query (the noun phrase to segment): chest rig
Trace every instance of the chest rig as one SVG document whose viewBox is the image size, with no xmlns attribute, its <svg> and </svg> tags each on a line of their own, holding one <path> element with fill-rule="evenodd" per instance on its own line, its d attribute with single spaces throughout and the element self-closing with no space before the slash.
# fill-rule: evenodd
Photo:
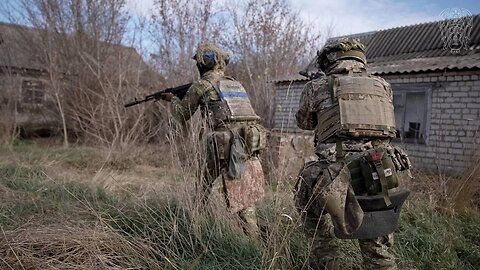
<svg viewBox="0 0 480 270">
<path fill-rule="evenodd" d="M 354 73 L 351 71 L 347 74 L 336 74 L 328 76 L 328 88 L 332 105 L 324 110 L 317 114 L 318 123 L 317 130 L 318 141 L 323 141 L 333 136 L 340 138 L 352 139 L 359 138 L 391 138 L 395 137 L 395 120 L 393 103 L 391 90 L 385 86 L 379 78 L 367 75 L 366 71 L 359 73 Z"/>
</svg>

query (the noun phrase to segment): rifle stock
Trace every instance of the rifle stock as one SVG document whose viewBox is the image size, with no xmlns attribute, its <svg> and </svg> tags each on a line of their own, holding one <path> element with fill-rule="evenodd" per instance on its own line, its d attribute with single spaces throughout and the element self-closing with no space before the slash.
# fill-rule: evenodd
<svg viewBox="0 0 480 270">
<path fill-rule="evenodd" d="M 164 93 L 171 93 L 181 99 L 185 96 L 192 83 L 191 83 L 179 86 L 165 89 L 146 96 L 145 95 L 144 99 L 138 100 L 136 98 L 132 101 L 125 104 L 124 107 L 126 108 L 142 103 L 152 100 L 156 101 L 156 100 L 160 99 L 160 96 Z"/>
</svg>

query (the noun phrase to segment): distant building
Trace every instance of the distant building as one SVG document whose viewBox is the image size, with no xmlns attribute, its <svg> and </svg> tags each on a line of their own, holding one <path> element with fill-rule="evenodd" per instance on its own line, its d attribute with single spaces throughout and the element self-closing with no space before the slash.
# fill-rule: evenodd
<svg viewBox="0 0 480 270">
<path fill-rule="evenodd" d="M 47 31 L 14 24 L 0 23 L 0 114 L 10 113 L 8 116 L 0 115 L 0 121 L 14 121 L 22 130 L 31 131 L 59 129 L 61 127 L 57 104 L 50 84 L 51 80 L 49 72 L 49 64 L 48 57 L 59 57 L 66 67 L 56 67 L 59 72 L 60 81 L 66 82 L 59 87 L 72 87 L 78 80 L 79 75 L 75 69 L 67 66 L 72 64 L 71 51 L 61 51 L 51 52 L 47 55 L 45 44 L 46 40 L 41 38 Z M 161 78 L 151 70 L 134 48 L 114 44 L 100 43 L 102 52 L 96 51 L 82 52 L 82 56 L 94 63 L 98 56 L 106 60 L 101 63 L 107 65 L 112 72 L 116 72 L 120 69 L 124 74 L 122 84 L 129 85 L 139 85 L 149 89 Z M 68 41 L 70 37 L 66 35 L 56 34 L 54 42 Z M 99 56 L 100 52 L 106 55 Z M 77 54 L 81 52 L 72 52 Z M 67 91 L 62 93 L 66 95 Z"/>
<path fill-rule="evenodd" d="M 444 48 L 444 43 L 438 22 L 426 23 L 354 35 L 367 46 L 367 55 L 369 71 L 386 79 L 393 86 L 395 114 L 397 129 L 397 137 L 394 142 L 403 145 L 408 151 L 415 166 L 434 170 L 438 168 L 443 170 L 460 172 L 467 167 L 480 150 L 480 15 L 475 15 L 473 20 L 468 47 L 455 54 L 448 48 Z M 296 126 L 295 117 L 302 89 L 307 79 L 299 75 L 281 78 L 272 82 L 276 91 L 275 102 L 274 131 L 279 134 L 276 138 L 278 144 L 284 146 L 279 155 L 285 157 L 288 163 L 305 156 L 305 142 L 311 142 L 311 133 L 303 131 Z"/>
</svg>

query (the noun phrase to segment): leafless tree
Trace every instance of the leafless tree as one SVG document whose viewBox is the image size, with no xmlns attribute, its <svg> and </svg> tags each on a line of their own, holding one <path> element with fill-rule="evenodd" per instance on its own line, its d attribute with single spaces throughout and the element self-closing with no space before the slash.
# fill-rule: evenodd
<svg viewBox="0 0 480 270">
<path fill-rule="evenodd" d="M 191 59 L 196 46 L 201 41 L 210 41 L 229 51 L 232 55 L 229 73 L 244 83 L 252 98 L 253 104 L 256 110 L 262 117 L 267 125 L 271 124 L 273 109 L 273 93 L 268 81 L 274 78 L 297 73 L 310 60 L 317 47 L 320 34 L 310 25 L 306 24 L 292 8 L 289 2 L 284 0 L 249 0 L 244 2 L 205 0 L 198 1 L 188 0 L 156 0 L 153 15 L 152 35 L 157 47 L 154 57 L 154 61 L 159 71 L 171 84 L 177 84 L 193 80 L 198 75 Z"/>
<path fill-rule="evenodd" d="M 320 35 L 313 27 L 302 20 L 299 14 L 292 9 L 288 1 L 282 0 L 249 0 L 244 2 L 227 2 L 226 7 L 233 23 L 233 30 L 225 44 L 235 55 L 232 73 L 248 87 L 255 109 L 263 118 L 266 125 L 271 127 L 274 94 L 271 86 L 267 83 L 273 79 L 288 75 L 297 74 L 302 67 L 308 63 L 317 48 Z"/>
<path fill-rule="evenodd" d="M 167 80 L 169 84 L 177 84 L 191 81 L 198 77 L 192 57 L 195 49 L 199 42 L 204 41 L 210 41 L 216 43 L 224 37 L 224 33 L 227 31 L 225 21 L 224 14 L 214 0 L 157 0 L 153 3 L 155 7 L 152 15 L 151 36 L 154 42 L 155 52 L 153 56 L 153 60 L 158 70 Z"/>
<path fill-rule="evenodd" d="M 155 134 L 159 124 L 163 124 L 155 114 L 165 114 L 153 106 L 140 106 L 127 111 L 121 105 L 132 96 L 149 92 L 164 86 L 172 86 L 192 81 L 198 76 L 192 57 L 197 44 L 203 41 L 211 41 L 231 53 L 231 64 L 228 72 L 243 83 L 252 98 L 253 105 L 267 126 L 271 126 L 274 101 L 274 94 L 269 81 L 276 78 L 297 73 L 310 59 L 317 47 L 320 34 L 310 25 L 305 23 L 286 0 L 249 0 L 242 2 L 211 0 L 155 0 L 153 14 L 149 21 L 134 20 L 125 9 L 125 0 L 19 0 L 16 5 L 16 19 L 21 19 L 21 23 L 32 26 L 36 34 L 24 42 L 38 44 L 38 54 L 47 75 L 48 87 L 62 126 L 65 146 L 68 142 L 68 132 L 73 133 L 84 139 L 110 146 L 126 145 L 130 142 L 146 141 Z M 146 65 L 136 51 L 129 47 L 134 45 L 149 47 L 156 72 Z M 150 41 L 142 44 L 148 31 Z"/>
<path fill-rule="evenodd" d="M 127 28 L 133 25 L 131 18 L 124 8 L 125 0 L 19 0 L 20 9 L 17 15 L 23 17 L 36 31 L 35 35 L 27 36 L 25 42 L 32 42 L 39 47 L 40 54 L 38 55 L 47 75 L 49 93 L 54 99 L 63 128 L 64 144 L 68 145 L 68 131 L 75 133 L 83 139 L 111 147 L 127 146 L 133 142 L 148 141 L 157 131 L 157 122 L 152 111 L 147 112 L 145 107 L 126 111 L 122 105 L 130 98 L 139 93 L 143 94 L 150 90 L 160 79 L 145 63 L 135 49 L 121 44 L 128 42 L 138 44 L 141 37 L 127 34 Z M 143 29 L 135 28 L 131 33 Z"/>
</svg>

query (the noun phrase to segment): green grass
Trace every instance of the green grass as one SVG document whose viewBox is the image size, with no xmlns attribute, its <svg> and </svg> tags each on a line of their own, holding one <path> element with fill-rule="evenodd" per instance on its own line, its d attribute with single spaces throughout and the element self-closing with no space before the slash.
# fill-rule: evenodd
<svg viewBox="0 0 480 270">
<path fill-rule="evenodd" d="M 103 213 L 103 217 L 113 229 L 130 237 L 140 238 L 147 242 L 153 250 L 152 256 L 156 258 L 162 270 L 175 268 L 184 269 L 257 269 L 261 262 L 260 245 L 255 241 L 247 237 L 241 232 L 233 228 L 225 221 L 217 220 L 211 215 L 207 214 L 198 219 L 192 219 L 187 211 L 174 202 L 160 201 L 148 201 L 141 205 L 125 205 L 121 208 L 115 207 Z"/>
<path fill-rule="evenodd" d="M 478 234 L 480 233 L 480 213 L 472 211 L 459 214 L 442 214 L 428 207 L 424 200 L 420 196 L 412 199 L 403 214 L 401 223 L 396 238 L 395 249 L 401 269 L 409 269 L 413 268 L 420 269 L 480 269 L 480 243 Z"/>
<path fill-rule="evenodd" d="M 98 165 L 102 160 L 98 154 L 96 153 L 94 149 L 87 147 L 73 147 L 65 148 L 61 146 L 42 146 L 32 140 L 18 140 L 10 147 L 0 147 L 0 158 L 7 158 L 15 157 L 20 162 L 30 164 L 38 164 L 45 161 L 61 163 L 63 165 L 71 168 L 84 169 L 90 166 Z"/>
<path fill-rule="evenodd" d="M 9 164 L 0 166 L 0 182 L 6 187 L 16 191 L 28 191 L 32 192 L 38 190 L 41 186 L 41 182 L 45 179 L 45 175 L 41 167 L 26 167 L 20 166 L 13 164 Z"/>
<path fill-rule="evenodd" d="M 9 164 L 7 165 L 0 165 L 0 185 L 13 194 L 13 198 L 11 202 L 0 203 L 0 226 L 11 229 L 27 221 L 34 219 L 48 220 L 53 217 L 59 217 L 69 215 L 77 215 L 78 208 L 85 205 L 95 204 L 97 208 L 114 203 L 116 198 L 100 187 L 94 189 L 82 183 L 73 181 L 67 182 L 56 182 L 46 177 L 43 168 L 36 166 L 31 167 L 20 165 Z"/>
<path fill-rule="evenodd" d="M 16 151 L 22 155 L 34 151 L 29 164 L 26 158 L 20 163 L 11 162 L 0 165 L 0 191 L 10 194 L 0 200 L 0 228 L 6 232 L 15 230 L 28 224 L 33 227 L 42 225 L 59 224 L 66 221 L 93 227 L 119 234 L 141 247 L 141 269 L 266 269 L 302 269 L 308 255 L 308 243 L 299 227 L 298 216 L 285 195 L 280 201 L 278 193 L 271 192 L 258 206 L 263 239 L 259 242 L 245 236 L 233 220 L 219 216 L 212 210 L 197 215 L 184 208 L 180 198 L 173 195 L 166 199 L 154 198 L 141 201 L 133 194 L 127 196 L 112 193 L 101 187 L 83 184 L 73 179 L 59 181 L 48 176 L 40 160 L 62 160 L 69 166 L 81 168 L 83 160 L 88 159 L 88 150 L 55 149 L 42 152 L 34 146 L 20 145 Z M 432 208 L 422 194 L 414 194 L 405 205 L 399 227 L 395 235 L 395 245 L 393 249 L 400 269 L 480 269 L 480 213 L 474 209 L 460 213 L 441 213 Z M 342 269 L 359 269 L 361 258 L 357 244 L 353 241 L 340 241 Z M 292 216 L 292 221 L 281 214 Z M 134 193 L 136 189 L 132 188 L 130 192 Z"/>
</svg>

